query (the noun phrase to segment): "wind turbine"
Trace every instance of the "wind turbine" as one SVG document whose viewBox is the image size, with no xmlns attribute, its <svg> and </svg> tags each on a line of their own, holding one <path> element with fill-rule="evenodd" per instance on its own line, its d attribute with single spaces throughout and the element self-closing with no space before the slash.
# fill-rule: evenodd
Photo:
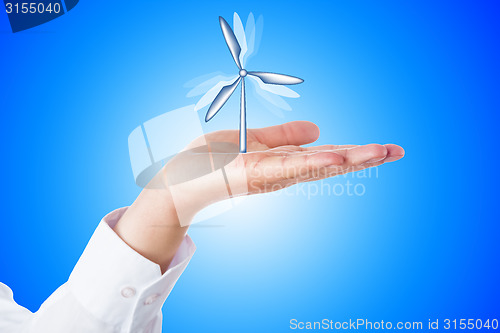
<svg viewBox="0 0 500 333">
<path fill-rule="evenodd" d="M 247 149 L 246 110 L 245 89 L 245 79 L 246 75 L 258 78 L 265 84 L 280 85 L 289 85 L 298 84 L 304 82 L 300 78 L 288 75 L 267 72 L 247 71 L 242 65 L 240 59 L 241 47 L 233 31 L 224 18 L 220 16 L 219 21 L 226 43 L 239 71 L 239 75 L 230 83 L 222 87 L 208 109 L 205 120 L 207 122 L 212 119 L 223 106 L 236 89 L 241 82 L 240 116 L 239 135 L 239 148 L 241 153 L 246 153 Z"/>
</svg>

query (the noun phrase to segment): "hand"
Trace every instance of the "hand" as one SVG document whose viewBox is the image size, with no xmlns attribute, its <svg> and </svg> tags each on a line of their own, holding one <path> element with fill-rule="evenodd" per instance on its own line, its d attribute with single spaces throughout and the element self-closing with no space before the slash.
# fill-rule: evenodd
<svg viewBox="0 0 500 333">
<path fill-rule="evenodd" d="M 363 146 L 351 145 L 328 145 L 309 147 L 301 146 L 316 141 L 319 136 L 319 129 L 315 124 L 303 121 L 298 121 L 260 129 L 249 129 L 247 139 L 248 153 L 238 154 L 239 132 L 234 130 L 217 131 L 194 140 L 187 148 L 168 163 L 163 170 L 162 186 L 175 193 L 174 197 L 180 197 L 178 208 L 182 213 L 191 212 L 186 214 L 188 221 L 180 221 L 184 225 L 189 224 L 191 216 L 204 207 L 217 201 L 226 199 L 230 196 L 237 196 L 275 191 L 302 182 L 313 181 L 370 167 L 376 166 L 399 159 L 405 154 L 401 147 L 392 144 L 382 145 L 372 144 Z M 183 205 L 183 202 L 189 202 L 189 206 Z M 224 177 L 220 171 L 223 167 Z M 189 197 L 184 201 L 183 196 Z"/>
<path fill-rule="evenodd" d="M 361 146 L 354 145 L 301 147 L 317 140 L 319 136 L 319 128 L 314 124 L 303 120 L 265 128 L 248 130 L 247 139 L 248 153 L 238 154 L 239 131 L 227 130 L 210 133 L 193 141 L 185 150 L 172 159 L 142 192 L 116 225 L 115 230 L 122 239 L 138 252 L 155 262 L 165 271 L 176 252 L 185 235 L 190 221 L 198 211 L 210 204 L 227 198 L 228 194 L 235 196 L 273 191 L 298 183 L 316 180 L 379 165 L 397 160 L 404 156 L 404 151 L 401 147 L 391 144 L 382 145 L 372 144 Z M 225 177 L 219 170 L 224 169 Z"/>
</svg>

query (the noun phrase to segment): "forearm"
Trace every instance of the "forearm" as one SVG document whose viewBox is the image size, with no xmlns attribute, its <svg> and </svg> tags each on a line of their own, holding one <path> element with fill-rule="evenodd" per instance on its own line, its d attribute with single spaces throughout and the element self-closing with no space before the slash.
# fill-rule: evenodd
<svg viewBox="0 0 500 333">
<path fill-rule="evenodd" d="M 211 173 L 202 177 L 197 177 L 192 175 L 193 164 L 188 161 L 179 168 L 174 168 L 172 161 L 156 175 L 128 209 L 113 229 L 122 239 L 126 243 L 137 252 L 148 259 L 160 265 L 162 272 L 166 270 L 184 239 L 190 224 L 195 215 L 203 208 L 217 201 L 227 198 L 226 184 L 222 176 L 215 173 Z M 183 182 L 178 183 L 179 176 L 186 178 Z M 177 163 L 184 162 L 177 159 Z"/>
<path fill-rule="evenodd" d="M 177 214 L 170 192 L 164 189 L 144 189 L 118 222 L 113 230 L 132 248 L 146 258 L 160 265 L 162 273 L 165 272 L 176 253 L 186 234 L 189 226 L 181 226 Z"/>
</svg>

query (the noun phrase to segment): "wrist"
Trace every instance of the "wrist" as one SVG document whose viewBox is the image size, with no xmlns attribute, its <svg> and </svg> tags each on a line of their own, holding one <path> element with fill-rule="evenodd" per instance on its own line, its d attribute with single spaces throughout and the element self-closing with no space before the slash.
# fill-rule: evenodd
<svg viewBox="0 0 500 333">
<path fill-rule="evenodd" d="M 161 271 L 165 272 L 187 233 L 188 227 L 180 225 L 174 206 L 168 198 L 168 191 L 157 189 L 144 189 L 135 201 L 127 210 L 117 223 L 113 229 L 122 240 L 137 252 L 146 258 L 160 265 Z"/>
<path fill-rule="evenodd" d="M 177 179 L 170 174 L 169 176 L 165 170 L 162 183 L 163 190 L 161 196 L 172 205 L 181 226 L 188 226 L 192 221 L 196 214 L 208 206 L 224 200 L 229 199 L 232 195 L 231 189 L 228 183 L 228 175 L 223 174 L 220 169 L 215 171 L 198 177 L 187 179 L 181 182 L 172 181 Z"/>
</svg>

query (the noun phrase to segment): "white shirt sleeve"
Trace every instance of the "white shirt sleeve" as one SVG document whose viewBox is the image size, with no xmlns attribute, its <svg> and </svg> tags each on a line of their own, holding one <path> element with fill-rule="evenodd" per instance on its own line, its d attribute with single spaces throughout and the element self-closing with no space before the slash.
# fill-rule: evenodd
<svg viewBox="0 0 500 333">
<path fill-rule="evenodd" d="M 112 229 L 127 208 L 121 208 L 107 215 L 98 226 L 66 283 L 61 286 L 43 303 L 38 311 L 33 313 L 15 303 L 11 290 L 0 282 L 0 332 L 5 333 L 109 333 L 157 333 L 161 332 L 161 308 L 171 290 L 189 262 L 196 248 L 189 236 L 184 239 L 167 271 L 162 275 L 159 266 L 137 253 L 125 243 L 121 239 Z"/>
</svg>

